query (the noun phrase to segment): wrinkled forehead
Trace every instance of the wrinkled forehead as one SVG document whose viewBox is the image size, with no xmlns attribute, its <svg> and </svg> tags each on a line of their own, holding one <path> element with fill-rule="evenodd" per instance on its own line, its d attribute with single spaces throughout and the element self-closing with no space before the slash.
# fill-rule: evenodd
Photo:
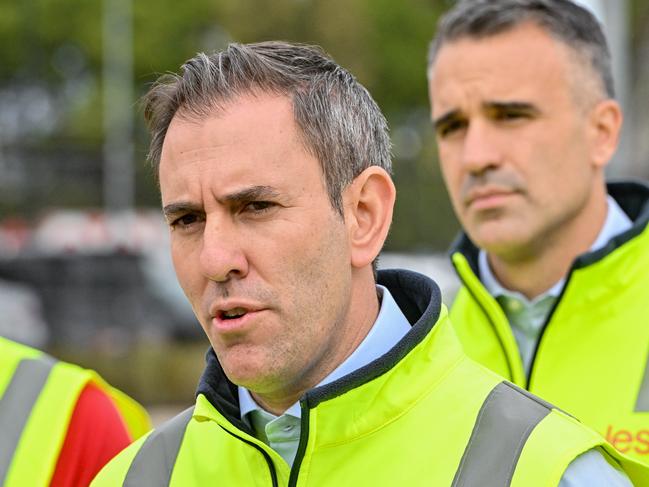
<svg viewBox="0 0 649 487">
<path fill-rule="evenodd" d="M 446 108 L 437 106 L 448 100 L 451 95 L 463 90 L 483 96 L 491 101 L 532 101 L 536 97 L 542 96 L 550 87 L 561 92 L 556 95 L 573 97 L 588 87 L 588 78 L 595 79 L 590 72 L 585 76 L 583 62 L 575 57 L 573 50 L 534 23 L 530 22 L 497 34 L 479 38 L 464 36 L 442 45 L 428 73 L 430 102 L 434 110 Z"/>
<path fill-rule="evenodd" d="M 527 11 L 510 17 L 499 17 L 495 19 L 486 19 L 484 25 L 478 24 L 470 27 L 466 26 L 456 29 L 451 29 L 442 33 L 432 41 L 429 49 L 428 66 L 427 72 L 429 77 L 438 59 L 439 54 L 442 49 L 450 44 L 465 41 L 473 41 L 477 43 L 488 43 L 490 39 L 506 36 L 513 32 L 526 31 L 535 33 L 535 35 L 544 37 L 548 42 L 553 42 L 562 53 L 570 62 L 573 73 L 581 75 L 586 74 L 593 79 L 589 80 L 600 85 L 604 91 L 604 81 L 593 64 L 593 48 L 577 40 L 570 42 L 571 35 L 569 29 L 562 33 L 557 31 L 558 27 L 549 24 L 548 20 Z"/>
<path fill-rule="evenodd" d="M 292 107 L 293 101 L 291 93 L 275 87 L 251 83 L 237 87 L 233 86 L 227 89 L 216 92 L 205 93 L 195 98 L 182 101 L 176 108 L 172 119 L 178 119 L 191 122 L 201 122 L 207 118 L 223 116 L 235 107 L 243 102 L 254 101 L 259 101 L 268 98 L 276 98 L 286 100 Z"/>
</svg>

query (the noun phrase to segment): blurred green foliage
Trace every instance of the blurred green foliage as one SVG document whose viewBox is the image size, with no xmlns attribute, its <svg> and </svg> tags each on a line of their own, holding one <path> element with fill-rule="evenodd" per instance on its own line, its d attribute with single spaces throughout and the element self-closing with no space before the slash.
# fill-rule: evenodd
<svg viewBox="0 0 649 487">
<path fill-rule="evenodd" d="M 440 180 L 428 118 L 425 67 L 427 45 L 438 15 L 447 6 L 445 1 L 337 0 L 186 0 L 181 3 L 171 0 L 134 0 L 132 5 L 134 32 L 134 80 L 138 97 L 161 72 L 177 71 L 182 62 L 198 52 L 219 49 L 231 41 L 244 42 L 277 39 L 319 44 L 348 69 L 369 89 L 386 114 L 395 137 L 395 179 L 399 192 L 394 224 L 388 245 L 391 249 L 444 249 L 457 227 Z M 89 171 L 101 172 L 102 114 L 102 2 L 66 0 L 0 0 L 0 89 L 10 93 L 31 86 L 44 90 L 57 100 L 55 126 L 39 132 L 23 131 L 13 143 L 30 154 L 44 147 L 52 148 L 52 165 L 62 146 L 77 148 L 86 154 Z M 56 183 L 54 177 L 51 187 L 0 199 L 0 210 L 35 214 L 45 206 L 96 206 L 101 203 L 98 190 L 80 191 L 78 186 Z M 157 191 L 144 160 L 148 138 L 138 112 L 136 125 L 137 203 L 146 206 L 158 206 Z"/>
<path fill-rule="evenodd" d="M 398 190 L 398 202 L 388 247 L 393 250 L 439 250 L 445 248 L 458 228 L 447 198 L 437 166 L 435 148 L 428 116 L 425 68 L 427 47 L 439 14 L 449 6 L 449 0 L 229 0 L 132 0 L 134 33 L 134 82 L 137 96 L 162 72 L 177 71 L 182 62 L 198 52 L 223 48 L 229 41 L 250 42 L 271 39 L 281 39 L 319 44 L 368 88 L 384 111 L 391 126 L 395 148 L 395 180 Z M 35 151 L 51 150 L 52 165 L 64 164 L 67 156 L 59 155 L 77 149 L 85 155 L 86 170 L 100 173 L 102 133 L 102 1 L 54 0 L 0 1 L 0 108 L 4 99 L 20 99 L 19 94 L 30 89 L 40 90 L 52 99 L 49 122 L 41 120 L 34 130 L 29 130 L 28 121 L 18 123 L 17 136 L 0 135 L 0 151 L 18 147 L 18 155 L 27 159 Z M 100 186 L 84 191 L 74 191 L 71 185 L 53 182 L 53 189 L 38 189 L 25 193 L 0 195 L 0 212 L 36 213 L 46 206 L 95 206 L 100 204 Z M 158 206 L 158 196 L 149 169 L 143 165 L 148 139 L 138 112 L 136 125 L 137 203 L 142 206 Z M 634 0 L 632 10 L 634 37 L 646 36 L 649 4 L 646 0 Z"/>
</svg>

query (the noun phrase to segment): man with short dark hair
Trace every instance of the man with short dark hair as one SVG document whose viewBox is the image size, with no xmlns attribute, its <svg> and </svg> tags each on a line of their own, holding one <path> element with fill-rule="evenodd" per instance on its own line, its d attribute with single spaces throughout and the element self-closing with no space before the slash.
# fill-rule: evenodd
<svg viewBox="0 0 649 487">
<path fill-rule="evenodd" d="M 621 451 L 649 462 L 649 375 L 647 365 L 649 338 L 647 295 L 649 259 L 649 187 L 638 183 L 606 184 L 604 171 L 616 148 L 623 116 L 615 99 L 609 52 L 601 27 L 591 13 L 568 0 L 462 0 L 444 16 L 431 45 L 428 68 L 430 98 L 442 172 L 457 215 L 465 231 L 455 244 L 451 258 L 463 284 L 451 309 L 451 319 L 468 355 L 520 386 L 561 407 L 601 433 Z"/>
<path fill-rule="evenodd" d="M 649 484 L 648 471 L 616 453 L 600 436 L 553 407 L 511 385 L 463 356 L 434 283 L 421 275 L 401 271 L 374 271 L 373 265 L 387 235 L 395 199 L 386 122 L 375 102 L 359 82 L 316 47 L 273 42 L 245 45 L 234 44 L 212 55 L 199 54 L 184 65 L 182 75 L 167 77 L 154 86 L 145 99 L 145 111 L 153 137 L 150 157 L 158 170 L 164 214 L 170 226 L 171 250 L 177 276 L 212 346 L 194 406 L 121 454 L 102 471 L 93 485 L 158 486 L 218 485 L 223 486 L 407 485 L 556 486 L 572 460 L 600 445 L 637 481 Z M 613 485 L 629 485 L 623 474 L 603 461 L 602 478 L 615 479 Z"/>
</svg>

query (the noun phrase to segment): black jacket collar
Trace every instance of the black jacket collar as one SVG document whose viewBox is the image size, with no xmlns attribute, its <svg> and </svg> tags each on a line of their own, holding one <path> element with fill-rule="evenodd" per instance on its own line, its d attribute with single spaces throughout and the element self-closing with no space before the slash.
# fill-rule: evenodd
<svg viewBox="0 0 649 487">
<path fill-rule="evenodd" d="M 390 370 L 397 363 L 427 335 L 438 320 L 441 308 L 441 295 L 437 284 L 429 278 L 414 272 L 402 270 L 383 270 L 378 272 L 378 283 L 388 288 L 400 308 L 413 327 L 411 331 L 386 354 L 360 369 L 329 384 L 308 391 L 302 399 L 310 407 L 314 407 L 321 402 L 335 397 Z M 206 354 L 206 366 L 199 383 L 197 394 L 203 394 L 219 412 L 238 428 L 252 435 L 250 427 L 240 418 L 237 386 L 228 380 L 212 348 Z"/>
</svg>

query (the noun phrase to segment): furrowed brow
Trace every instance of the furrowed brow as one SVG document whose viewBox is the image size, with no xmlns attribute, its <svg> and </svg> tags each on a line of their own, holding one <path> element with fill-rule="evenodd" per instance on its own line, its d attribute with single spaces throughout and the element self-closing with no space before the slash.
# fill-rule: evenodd
<svg viewBox="0 0 649 487">
<path fill-rule="evenodd" d="M 201 212 L 203 210 L 200 206 L 187 202 L 177 202 L 164 206 L 163 210 L 163 214 L 166 219 L 169 219 L 178 214 L 191 213 Z"/>
<path fill-rule="evenodd" d="M 224 202 L 232 204 L 239 202 L 244 202 L 276 198 L 279 196 L 279 192 L 270 186 L 253 186 L 225 195 L 222 199 Z"/>
<path fill-rule="evenodd" d="M 229 205 L 235 205 L 239 203 L 276 198 L 281 194 L 271 186 L 252 186 L 226 195 L 218 199 L 222 202 Z M 182 201 L 168 204 L 164 206 L 162 211 L 164 216 L 167 220 L 172 219 L 175 215 L 190 213 L 200 213 L 204 211 L 202 206 L 189 202 Z"/>
</svg>

